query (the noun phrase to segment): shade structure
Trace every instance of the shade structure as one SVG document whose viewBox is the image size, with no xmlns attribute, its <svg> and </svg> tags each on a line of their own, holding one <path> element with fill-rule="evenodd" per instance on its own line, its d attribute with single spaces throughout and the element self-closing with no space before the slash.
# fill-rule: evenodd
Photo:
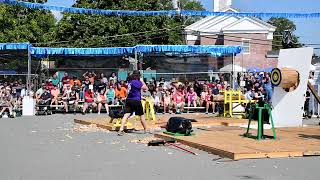
<svg viewBox="0 0 320 180">
<path fill-rule="evenodd" d="M 264 69 L 256 67 L 251 67 L 247 69 L 247 72 L 255 73 L 260 72 L 265 72 L 269 73 L 275 68 L 273 67 L 266 68 Z"/>
<path fill-rule="evenodd" d="M 242 67 L 238 65 L 233 64 L 235 65 L 230 64 L 228 65 L 227 65 L 220 69 L 220 71 L 225 72 L 245 72 L 246 70 L 247 69 Z"/>
<path fill-rule="evenodd" d="M 170 52 L 174 53 L 191 54 L 210 54 L 214 56 L 219 56 L 229 54 L 237 54 L 241 52 L 241 46 L 231 46 L 211 45 L 139 45 L 137 46 L 136 47 L 137 51 L 143 53 L 163 53 Z"/>
<path fill-rule="evenodd" d="M 33 56 L 40 57 L 44 57 L 56 55 L 73 56 L 73 55 L 80 56 L 88 56 L 97 55 L 95 56 L 102 55 L 119 55 L 130 54 L 134 53 L 134 47 L 122 47 L 102 48 L 57 48 L 39 47 L 35 47 L 31 48 L 31 53 Z"/>
<path fill-rule="evenodd" d="M 61 48 L 39 47 L 31 47 L 31 55 L 38 57 L 44 57 L 56 55 L 72 56 L 76 55 L 80 56 L 103 55 L 119 55 L 132 54 L 136 52 L 139 53 L 164 53 L 168 52 L 182 54 L 209 54 L 213 56 L 218 56 L 232 54 L 239 54 L 241 51 L 241 46 L 227 46 L 205 45 L 139 45 L 132 47 L 118 47 L 96 48 Z"/>
<path fill-rule="evenodd" d="M 41 57 L 51 56 L 56 55 L 66 55 L 64 56 L 72 55 L 72 56 L 76 55 L 80 56 L 97 55 L 119 55 L 132 54 L 136 52 L 139 53 L 167 53 L 167 52 L 183 54 L 209 54 L 214 56 L 218 56 L 232 54 L 232 55 L 239 54 L 242 50 L 241 46 L 232 46 L 210 45 L 139 45 L 132 47 L 112 47 L 90 48 L 66 48 L 60 47 L 62 48 L 42 47 L 34 47 L 29 43 L 0 43 L 0 50 L 25 50 L 29 49 L 32 56 Z"/>
<path fill-rule="evenodd" d="M 28 43 L 0 43 L 0 50 L 24 50 L 29 49 L 27 48 L 31 45 Z"/>
</svg>

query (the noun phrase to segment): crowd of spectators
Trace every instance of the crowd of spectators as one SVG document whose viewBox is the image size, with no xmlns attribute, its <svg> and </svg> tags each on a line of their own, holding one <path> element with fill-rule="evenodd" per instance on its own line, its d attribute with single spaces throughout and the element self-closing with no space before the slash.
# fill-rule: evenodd
<svg viewBox="0 0 320 180">
<path fill-rule="evenodd" d="M 237 80 L 235 84 L 235 88 L 241 88 L 245 97 L 245 99 L 250 100 L 254 100 L 252 99 L 259 100 L 263 100 L 267 102 L 270 102 L 272 97 L 273 92 L 273 88 L 271 83 L 270 74 L 270 73 L 265 72 L 262 72 L 258 73 L 238 73 Z"/>
<path fill-rule="evenodd" d="M 108 115 L 110 106 L 120 106 L 124 104 L 127 96 L 128 89 L 127 82 L 122 80 L 118 80 L 116 73 L 112 73 L 109 77 L 102 73 L 97 75 L 93 72 L 85 72 L 82 77 L 70 76 L 66 72 L 61 79 L 55 74 L 51 77 L 37 89 L 35 93 L 30 93 L 34 97 L 38 106 L 38 110 L 42 106 L 47 106 L 52 110 L 61 110 L 66 113 L 72 111 L 75 115 L 79 110 L 83 115 L 90 111 L 95 111 L 99 114 L 104 110 Z M 224 80 L 224 76 L 221 75 L 211 83 L 209 80 L 200 81 L 196 78 L 193 82 L 176 80 L 166 81 L 163 77 L 158 81 L 154 78 L 146 82 L 148 89 L 141 93 L 144 100 L 150 100 L 154 105 L 156 112 L 161 113 L 182 113 L 186 110 L 199 107 L 203 108 L 206 113 L 215 113 L 218 111 L 217 104 L 223 102 L 223 98 L 222 91 L 231 89 L 231 85 Z M 237 80 L 234 85 L 234 89 L 241 89 L 246 100 L 263 99 L 270 102 L 272 95 L 272 88 L 270 80 L 270 75 L 267 73 L 243 73 L 237 75 Z M 12 83 L 2 83 L 0 86 L 0 96 L 1 116 L 7 111 L 9 116 L 13 116 L 13 109 L 21 105 L 22 99 L 25 94 L 25 86 L 20 80 Z"/>
<path fill-rule="evenodd" d="M 19 81 L 9 82 L 11 83 L 7 82 L 0 83 L 0 117 L 14 117 L 15 115 L 14 109 L 18 109 L 21 106 L 23 97 L 26 93 L 26 89 L 25 84 L 21 81 L 23 80 L 17 80 Z"/>
</svg>

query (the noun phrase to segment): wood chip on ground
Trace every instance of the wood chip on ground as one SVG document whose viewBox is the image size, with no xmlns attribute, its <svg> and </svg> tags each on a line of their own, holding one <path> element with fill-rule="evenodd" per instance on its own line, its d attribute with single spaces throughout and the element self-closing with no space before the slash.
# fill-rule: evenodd
<svg viewBox="0 0 320 180">
<path fill-rule="evenodd" d="M 105 132 L 109 133 L 111 131 L 101 128 L 97 127 L 97 125 L 93 124 L 89 125 L 80 125 L 76 126 L 73 128 L 73 132 L 80 132 L 78 133 L 85 132 Z"/>
</svg>

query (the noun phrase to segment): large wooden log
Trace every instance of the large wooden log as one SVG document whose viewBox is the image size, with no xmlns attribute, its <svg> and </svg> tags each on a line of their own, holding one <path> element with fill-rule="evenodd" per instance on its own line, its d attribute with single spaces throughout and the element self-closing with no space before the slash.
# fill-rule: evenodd
<svg viewBox="0 0 320 180">
<path fill-rule="evenodd" d="M 274 86 L 279 86 L 286 90 L 291 91 L 295 89 L 299 84 L 299 72 L 294 69 L 285 67 L 286 68 L 276 68 L 272 70 L 271 75 L 271 81 Z"/>
</svg>

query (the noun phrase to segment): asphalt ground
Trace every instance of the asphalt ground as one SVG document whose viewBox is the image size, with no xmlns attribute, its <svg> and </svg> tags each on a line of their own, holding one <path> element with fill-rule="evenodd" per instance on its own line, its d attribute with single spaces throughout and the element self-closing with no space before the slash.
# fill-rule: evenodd
<svg viewBox="0 0 320 180">
<path fill-rule="evenodd" d="M 152 135 L 133 133 L 120 137 L 114 132 L 96 130 L 96 129 L 81 130 L 81 126 L 73 123 L 74 115 L 57 115 L 52 116 L 22 117 L 14 119 L 0 119 L 0 180 L 62 180 L 117 179 L 136 179 L 143 180 L 147 179 L 178 180 L 210 180 L 217 179 L 221 180 L 246 179 L 251 180 L 255 179 L 286 180 L 296 179 L 301 180 L 320 180 L 320 157 L 287 158 L 279 159 L 258 159 L 234 161 L 191 148 L 190 150 L 197 153 L 197 157 L 181 150 L 166 146 L 158 147 L 149 147 L 136 141 L 152 138 Z M 306 121 L 307 124 L 317 124 L 319 120 L 314 119 Z M 95 117 L 98 115 L 86 115 Z"/>
</svg>

